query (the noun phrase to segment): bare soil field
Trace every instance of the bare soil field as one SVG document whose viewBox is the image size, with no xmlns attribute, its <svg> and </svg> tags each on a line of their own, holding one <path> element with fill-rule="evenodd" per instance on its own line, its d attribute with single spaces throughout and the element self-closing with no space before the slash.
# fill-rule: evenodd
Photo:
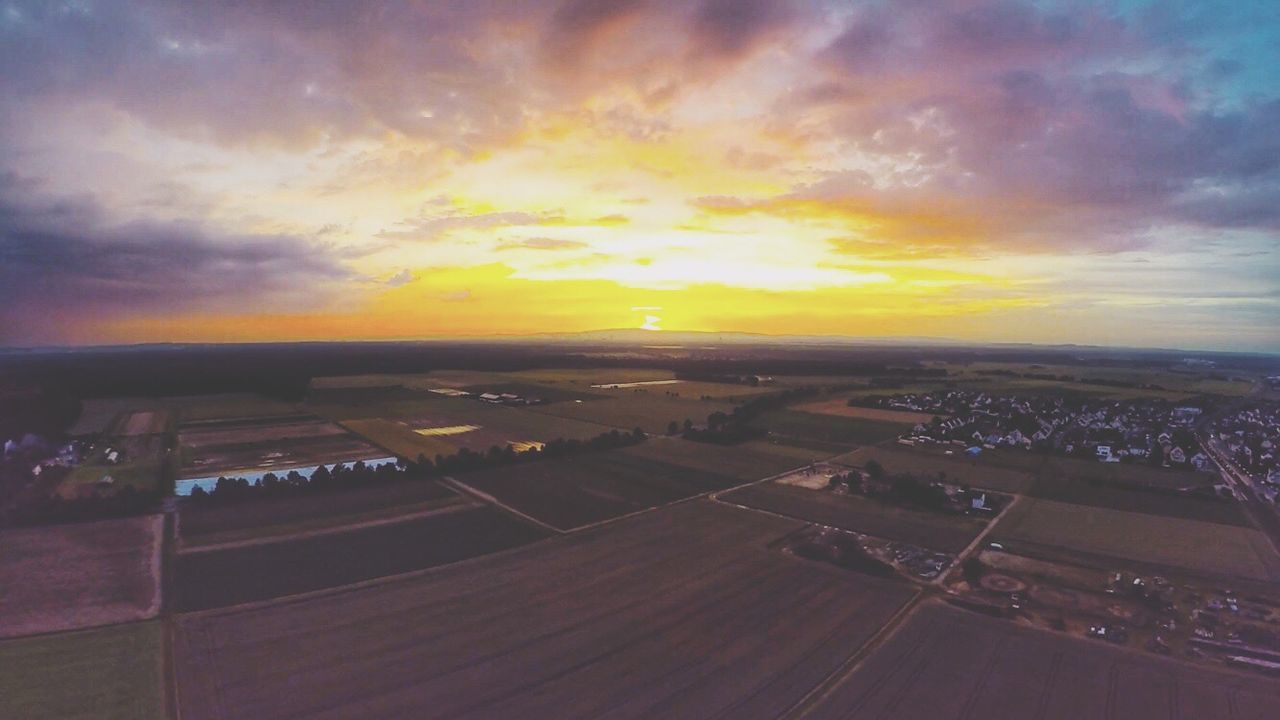
<svg viewBox="0 0 1280 720">
<path fill-rule="evenodd" d="M 739 481 L 728 475 L 687 467 L 629 454 L 625 450 L 589 454 L 558 460 L 546 460 L 466 473 L 457 476 L 457 480 L 523 513 L 559 529 L 565 530 L 655 507 L 703 493 L 738 485 Z"/>
<path fill-rule="evenodd" d="M 1226 575 L 1261 581 L 1280 580 L 1280 558 L 1262 534 L 1255 529 L 1194 520 L 1181 519 L 1031 498 L 1024 498 L 1001 518 L 990 537 L 1004 542 L 1015 552 L 1019 552 L 1020 543 L 1030 543 L 1110 557 L 1169 566 L 1214 576 Z"/>
<path fill-rule="evenodd" d="M 763 452 L 742 445 L 726 446 L 689 441 L 678 438 L 654 437 L 639 445 L 627 448 L 621 451 L 626 454 L 726 476 L 743 482 L 762 479 L 806 464 L 786 455 Z"/>
<path fill-rule="evenodd" d="M 849 406 L 847 396 L 794 406 L 794 410 L 811 413 L 907 424 L 930 423 L 935 415 L 924 413 L 855 406 Z"/>
<path fill-rule="evenodd" d="M 145 410 L 131 412 L 118 422 L 117 434 L 125 436 L 133 436 L 155 434 L 166 432 L 171 415 L 165 410 Z"/>
<path fill-rule="evenodd" d="M 166 717 L 161 629 L 159 622 L 145 622 L 0 642 L 0 717 L 15 720 L 160 720 Z"/>
<path fill-rule="evenodd" d="M 139 397 L 121 397 L 119 398 L 89 398 L 83 400 L 81 413 L 75 424 L 68 430 L 68 434 L 75 436 L 102 434 L 114 425 L 117 417 L 124 413 L 142 409 L 150 409 L 158 407 L 156 399 Z"/>
<path fill-rule="evenodd" d="M 728 413 L 732 412 L 733 404 L 718 400 L 701 400 L 682 397 L 669 397 L 653 391 L 642 392 L 628 391 L 615 391 L 618 395 L 610 399 L 578 403 L 557 403 L 529 408 L 532 413 L 580 420 L 629 431 L 639 426 L 648 434 L 661 434 L 666 432 L 670 422 L 675 421 L 681 426 L 686 418 L 699 425 L 705 424 L 708 416 L 718 411 Z"/>
<path fill-rule="evenodd" d="M 840 495 L 827 491 L 770 482 L 738 489 L 720 496 L 722 500 L 783 515 L 801 520 L 863 533 L 890 540 L 895 540 L 942 552 L 957 552 L 964 549 L 986 526 L 980 521 L 960 516 L 944 515 L 896 507 L 858 496 Z"/>
<path fill-rule="evenodd" d="M 184 720 L 308 718 L 554 718 L 558 720 L 621 718 L 777 718 L 849 657 L 915 592 L 909 586 L 806 562 L 766 548 L 767 543 L 797 528 L 796 523 L 701 502 L 660 510 L 570 537 L 556 538 L 509 553 L 361 588 L 266 606 L 179 618 L 175 648 L 179 709 Z"/>
<path fill-rule="evenodd" d="M 163 518 L 155 516 L 0 531 L 0 638 L 68 630 L 155 617 L 160 608 L 160 547 Z"/>
<path fill-rule="evenodd" d="M 180 479 L 200 478 L 221 475 L 234 476 L 238 473 L 299 467 L 312 469 L 322 464 L 381 458 L 387 453 L 344 431 L 340 434 L 309 437 L 294 437 L 198 448 L 183 448 L 184 466 L 180 472 Z"/>
<path fill-rule="evenodd" d="M 311 421 L 268 424 L 248 423 L 231 427 L 223 427 L 192 429 L 184 429 L 180 435 L 180 443 L 184 446 L 199 449 L 299 438 L 311 438 L 346 435 L 346 431 L 336 424 L 318 420 Z"/>
<path fill-rule="evenodd" d="M 230 505 L 186 503 L 181 508 L 178 525 L 181 543 L 188 547 L 261 538 L 293 532 L 350 524 L 372 513 L 394 512 L 405 513 L 415 512 L 439 505 L 444 500 L 459 498 L 453 491 L 434 481 L 402 482 L 365 488 L 276 498 L 263 498 Z"/>
<path fill-rule="evenodd" d="M 1033 472 L 1003 467 L 990 461 L 986 453 L 975 458 L 959 453 L 949 456 L 942 453 L 897 445 L 879 447 L 868 447 L 834 458 L 833 462 L 852 467 L 863 467 L 872 460 L 876 461 L 890 474 L 904 473 L 923 478 L 938 479 L 943 472 L 947 482 L 1006 492 L 1023 492 L 1031 483 L 1034 477 Z"/>
<path fill-rule="evenodd" d="M 1213 719 L 1262 720 L 1280 716 L 1280 681 L 1187 665 L 1166 658 L 1116 649 L 1101 642 L 1044 632 L 945 606 L 922 605 L 886 644 L 877 649 L 807 715 L 815 720 L 858 718 L 893 718 L 903 720 L 960 720 L 964 718 L 1042 718 L 1046 720 L 1209 720 Z"/>
<path fill-rule="evenodd" d="M 390 524 L 381 524 L 299 539 L 287 539 L 228 549 L 180 552 L 175 559 L 172 603 L 181 612 L 221 607 L 339 586 L 407 572 L 511 548 L 546 536 L 544 532 L 488 507 L 466 507 Z"/>
</svg>

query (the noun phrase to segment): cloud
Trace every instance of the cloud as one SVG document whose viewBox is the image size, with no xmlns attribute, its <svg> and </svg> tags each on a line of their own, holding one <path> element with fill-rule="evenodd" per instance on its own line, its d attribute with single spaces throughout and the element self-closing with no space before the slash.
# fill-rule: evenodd
<svg viewBox="0 0 1280 720">
<path fill-rule="evenodd" d="M 0 327 L 0 343 L 55 339 L 75 328 L 115 315 L 195 309 L 243 310 L 263 304 L 301 309 L 314 308 L 358 276 L 345 265 L 345 252 L 292 235 L 235 235 L 220 233 L 195 222 L 110 222 L 93 198 L 44 198 L 36 182 L 9 174 L 0 176 Z"/>
<path fill-rule="evenodd" d="M 495 246 L 495 249 L 500 251 L 520 249 L 547 250 L 555 250 L 578 249 L 588 247 L 587 243 L 573 240 L 544 237 L 534 237 L 525 239 L 504 241 Z"/>
<path fill-rule="evenodd" d="M 406 268 L 396 273 L 387 280 L 386 284 L 391 287 L 399 287 L 407 284 L 413 281 L 414 277 L 412 271 Z"/>
</svg>

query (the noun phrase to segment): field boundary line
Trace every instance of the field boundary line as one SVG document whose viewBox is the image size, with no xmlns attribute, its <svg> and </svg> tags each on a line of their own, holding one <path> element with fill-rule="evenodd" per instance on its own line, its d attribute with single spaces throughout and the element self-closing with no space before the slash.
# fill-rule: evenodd
<svg viewBox="0 0 1280 720">
<path fill-rule="evenodd" d="M 383 518 L 370 519 L 356 523 L 325 528 L 321 528 L 274 536 L 187 547 L 179 547 L 175 549 L 175 555 L 188 555 L 266 545 L 282 542 L 289 542 L 389 525 L 478 508 L 483 506 L 477 503 L 464 502 Z"/>
<path fill-rule="evenodd" d="M 553 526 L 515 509 L 500 501 L 495 497 L 479 490 L 450 476 L 441 477 L 441 481 L 455 490 L 479 499 L 510 514 L 514 515 L 543 529 L 548 530 L 558 535 L 565 534 L 565 530 Z"/>
<path fill-rule="evenodd" d="M 861 665 L 864 660 L 885 643 L 906 624 L 906 619 L 924 604 L 922 600 L 926 597 L 923 590 L 917 587 L 914 595 L 905 602 L 885 623 L 882 627 L 804 695 L 788 708 L 778 715 L 779 720 L 799 720 L 814 710 L 828 697 Z"/>
</svg>

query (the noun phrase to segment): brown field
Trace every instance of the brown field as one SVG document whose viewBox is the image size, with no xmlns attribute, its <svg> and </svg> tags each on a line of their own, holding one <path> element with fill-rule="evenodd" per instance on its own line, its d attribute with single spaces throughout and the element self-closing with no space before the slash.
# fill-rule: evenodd
<svg viewBox="0 0 1280 720">
<path fill-rule="evenodd" d="M 661 396 L 670 396 L 696 400 L 706 396 L 718 399 L 739 398 L 779 392 L 778 388 L 770 386 L 753 386 L 742 384 L 722 383 L 695 381 L 680 381 L 679 383 L 612 389 L 591 388 L 591 392 L 614 397 L 637 393 Z"/>
<path fill-rule="evenodd" d="M 411 428 L 403 424 L 383 419 L 375 419 L 349 420 L 341 423 L 344 427 L 394 455 L 410 460 L 416 460 L 420 454 L 432 460 L 438 455 L 452 455 L 457 451 L 457 447 L 439 437 L 429 437 L 417 433 Z"/>
<path fill-rule="evenodd" d="M 1265 581 L 1280 581 L 1280 559 L 1263 534 L 1252 528 L 1081 505 L 1024 497 L 1001 518 L 989 537 L 1002 540 L 1012 551 L 1021 553 L 1024 545 L 1041 546 L 1112 558 L 1117 562 L 1129 560 L 1178 568 L 1214 577 L 1226 576 Z"/>
<path fill-rule="evenodd" d="M 160 549 L 163 520 L 159 515 L 124 519 L 0 531 L 0 638 L 68 630 L 155 617 L 160 608 Z"/>
<path fill-rule="evenodd" d="M 316 420 L 309 421 L 262 425 L 256 423 L 239 426 L 192 429 L 183 429 L 180 435 L 180 444 L 187 447 L 196 448 L 231 446 L 248 443 L 259 443 L 267 441 L 301 438 L 313 438 L 344 435 L 347 431 L 333 423 Z"/>
<path fill-rule="evenodd" d="M 175 556 L 169 601 L 178 612 L 206 610 L 333 588 L 428 568 L 516 547 L 546 537 L 546 531 L 487 506 L 455 505 L 392 522 L 362 524 L 329 532 L 275 539 L 249 544 L 184 550 Z"/>
<path fill-rule="evenodd" d="M 986 526 L 980 521 L 962 516 L 946 515 L 893 506 L 863 497 L 837 494 L 824 490 L 815 490 L 773 481 L 738 489 L 719 496 L 722 501 L 759 509 L 809 522 L 855 531 L 889 540 L 895 540 L 943 552 L 957 552 L 964 549 Z"/>
<path fill-rule="evenodd" d="M 654 437 L 639 445 L 624 449 L 624 453 L 698 470 L 724 475 L 743 481 L 759 480 L 806 464 L 784 455 L 765 453 L 742 446 L 725 446 L 689 441 L 677 438 L 666 438 Z"/>
<path fill-rule="evenodd" d="M 824 460 L 843 450 L 826 450 L 813 447 L 805 447 L 796 445 L 774 438 L 765 439 L 746 442 L 736 447 L 755 453 L 775 456 L 790 459 L 797 466 Z"/>
<path fill-rule="evenodd" d="M 1211 484 L 1219 480 L 1217 473 L 1203 473 L 1192 470 L 1177 470 L 1150 466 L 1142 463 L 1102 463 L 1091 460 L 1055 457 L 1048 459 L 1044 474 L 1049 478 L 1062 477 L 1079 480 L 1096 479 L 1148 485 L 1170 488 L 1187 488 Z"/>
<path fill-rule="evenodd" d="M 251 502 L 227 504 L 186 503 L 181 508 L 178 525 L 181 546 L 188 547 L 263 539 L 292 533 L 334 528 L 366 521 L 420 512 L 462 500 L 455 492 L 434 481 L 399 482 L 371 487 L 285 497 L 256 499 Z"/>
<path fill-rule="evenodd" d="M 161 410 L 149 410 L 147 411 L 134 411 L 118 423 L 118 434 L 125 436 L 134 436 L 164 433 L 169 423 L 170 416 L 168 412 Z"/>
<path fill-rule="evenodd" d="M 847 718 L 893 718 L 903 720 L 960 720 L 964 718 L 1039 718 L 1045 720 L 1204 720 L 1233 718 L 1258 720 L 1280 717 L 1280 682 L 1188 665 L 1153 655 L 1119 650 L 1101 642 L 1040 631 L 950 607 L 930 604 L 919 607 L 901 629 L 842 680 L 805 717 L 821 720 L 843 720 Z"/>
<path fill-rule="evenodd" d="M 177 625 L 175 656 L 179 709 L 184 720 L 305 717 L 416 718 L 671 718 L 777 718 L 853 654 L 914 592 L 907 585 L 839 571 L 767 549 L 767 543 L 797 528 L 797 524 L 700 501 L 650 513 L 569 538 L 555 538 L 516 551 L 369 586 L 255 608 L 181 617 Z"/>
<path fill-rule="evenodd" d="M 180 479 L 198 478 L 224 474 L 231 476 L 275 469 L 280 470 L 296 467 L 311 469 L 321 464 L 373 459 L 385 456 L 385 452 L 352 435 L 337 435 L 310 439 L 290 438 L 257 445 L 227 446 L 205 449 L 191 456 L 180 473 Z"/>
<path fill-rule="evenodd" d="M 888 474 L 904 473 L 931 479 L 938 478 L 940 473 L 945 473 L 945 478 L 948 482 L 1007 492 L 1022 492 L 1027 489 L 1034 478 L 1034 473 L 1001 466 L 992 460 L 999 451 L 983 454 L 975 458 L 965 455 L 957 449 L 956 454 L 948 456 L 939 451 L 918 449 L 899 445 L 880 447 L 868 447 L 834 458 L 833 462 L 853 467 L 862 467 L 871 460 L 877 460 Z"/>
<path fill-rule="evenodd" d="M 932 422 L 933 414 L 876 408 L 849 406 L 847 396 L 794 406 L 794 410 L 813 413 L 908 424 L 927 423 Z"/>
</svg>

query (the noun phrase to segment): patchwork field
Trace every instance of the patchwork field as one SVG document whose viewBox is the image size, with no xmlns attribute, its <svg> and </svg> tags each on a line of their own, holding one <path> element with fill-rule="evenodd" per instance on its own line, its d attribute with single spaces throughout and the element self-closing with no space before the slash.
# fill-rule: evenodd
<svg viewBox="0 0 1280 720">
<path fill-rule="evenodd" d="M 256 499 L 250 502 L 227 504 L 186 504 L 181 509 L 178 526 L 183 547 L 267 539 L 287 534 L 320 530 L 426 511 L 462 501 L 460 496 L 435 481 L 399 482 L 365 488 L 347 489 L 341 491 Z"/>
<path fill-rule="evenodd" d="M 541 415 L 568 418 L 606 425 L 615 428 L 629 430 L 639 427 L 649 434 L 661 434 L 667 431 L 669 423 L 674 421 L 682 425 L 686 418 L 697 424 L 704 424 L 709 415 L 716 412 L 732 413 L 733 403 L 715 400 L 701 400 L 682 397 L 671 397 L 649 392 L 623 391 L 616 397 L 605 400 L 577 403 L 559 403 L 529 408 L 531 412 Z"/>
<path fill-rule="evenodd" d="M 847 718 L 893 718 L 903 720 L 960 720 L 964 718 L 1041 718 L 1045 720 L 1205 720 L 1223 718 L 1262 720 L 1280 716 L 1280 682 L 1186 665 L 1153 655 L 1119 650 L 1100 642 L 1047 633 L 937 604 L 920 607 L 904 626 L 837 685 L 805 716 L 818 720 L 843 720 Z"/>
<path fill-rule="evenodd" d="M 0 637 L 54 632 L 154 617 L 160 608 L 160 542 L 163 520 L 159 515 L 124 519 L 0 531 Z"/>
<path fill-rule="evenodd" d="M 397 422 L 376 418 L 344 421 L 340 424 L 347 429 L 392 454 L 413 461 L 421 454 L 433 461 L 437 455 L 448 456 L 458 451 L 456 447 L 440 437 L 433 437 L 417 433 L 410 426 Z"/>
<path fill-rule="evenodd" d="M 1010 509 L 994 528 L 990 537 L 1003 541 L 1015 552 L 1031 551 L 1037 546 L 1184 569 L 1212 576 L 1231 576 L 1254 580 L 1280 580 L 1280 558 L 1262 534 L 1255 529 L 1202 521 L 1181 519 L 1031 498 L 1024 498 Z"/>
<path fill-rule="evenodd" d="M 655 507 L 703 493 L 736 485 L 740 482 L 729 475 L 677 465 L 619 451 L 586 454 L 560 460 L 547 460 L 476 471 L 458 475 L 457 480 L 527 515 L 556 528 L 565 530 Z"/>
<path fill-rule="evenodd" d="M 1059 457 L 1052 457 L 1045 462 L 1044 475 L 1051 478 L 1058 477 L 1084 481 L 1097 480 L 1149 485 L 1168 488 L 1191 488 L 1219 482 L 1218 474 L 1185 470 L 1175 470 L 1136 463 L 1104 463 L 1088 460 Z"/>
<path fill-rule="evenodd" d="M 752 423 L 780 436 L 809 439 L 852 446 L 870 445 L 892 439 L 909 430 L 913 424 L 860 418 L 818 414 L 793 410 L 777 410 L 764 413 Z"/>
<path fill-rule="evenodd" d="M 981 521 L 961 516 L 944 515 L 893 506 L 858 496 L 843 495 L 773 482 L 738 489 L 720 496 L 721 500 L 767 511 L 809 522 L 851 530 L 886 539 L 900 541 L 942 552 L 957 552 L 964 549 L 986 526 Z"/>
<path fill-rule="evenodd" d="M 947 482 L 1006 492 L 1022 492 L 1030 485 L 1034 477 L 1033 472 L 1003 467 L 996 458 L 999 453 L 984 453 L 976 458 L 959 453 L 949 456 L 940 451 L 925 450 L 897 445 L 880 447 L 868 447 L 834 458 L 833 462 L 852 467 L 863 467 L 874 459 L 890 474 L 904 473 L 923 478 L 937 479 L 944 474 Z M 1044 457 L 1036 455 L 1036 460 L 1042 462 Z"/>
<path fill-rule="evenodd" d="M 383 458 L 386 453 L 334 423 L 305 414 L 201 421 L 182 425 L 179 434 L 179 442 L 183 463 L 179 478 L 186 479 L 215 477 L 219 475 L 243 475 L 294 468 L 314 469 L 317 465 Z"/>
<path fill-rule="evenodd" d="M 742 384 L 682 380 L 669 384 L 653 385 L 617 388 L 593 388 L 592 392 L 614 397 L 619 397 L 635 394 L 644 394 L 677 397 L 689 399 L 700 399 L 707 397 L 718 399 L 743 398 L 750 398 L 755 396 L 779 392 L 779 388 L 768 386 L 753 386 Z"/>
<path fill-rule="evenodd" d="M 15 720 L 160 720 L 166 717 L 160 624 L 155 621 L 0 642 L 0 717 Z"/>
<path fill-rule="evenodd" d="M 746 720 L 778 717 L 850 656 L 914 593 L 911 587 L 802 561 L 766 548 L 767 543 L 797 528 L 795 523 L 699 501 L 650 513 L 570 538 L 558 538 L 506 554 L 357 589 L 262 607 L 180 618 L 174 651 L 183 720 L 304 717 L 537 718 L 718 717 Z"/>
<path fill-rule="evenodd" d="M 425 516 L 394 523 L 363 526 L 336 532 L 225 549 L 182 551 L 175 557 L 172 603 L 181 612 L 227 606 L 344 585 L 407 572 L 511 548 L 544 537 L 543 532 L 488 507 L 456 506 Z"/>
<path fill-rule="evenodd" d="M 848 396 L 797 405 L 793 409 L 798 411 L 843 417 L 860 418 L 870 420 L 914 425 L 921 423 L 929 424 L 935 416 L 933 414 L 848 405 Z"/>
<path fill-rule="evenodd" d="M 638 445 L 624 449 L 622 453 L 725 476 L 744 482 L 762 479 L 804 465 L 786 454 L 771 453 L 743 445 L 725 446 L 689 441 L 677 438 L 656 437 Z"/>
</svg>

